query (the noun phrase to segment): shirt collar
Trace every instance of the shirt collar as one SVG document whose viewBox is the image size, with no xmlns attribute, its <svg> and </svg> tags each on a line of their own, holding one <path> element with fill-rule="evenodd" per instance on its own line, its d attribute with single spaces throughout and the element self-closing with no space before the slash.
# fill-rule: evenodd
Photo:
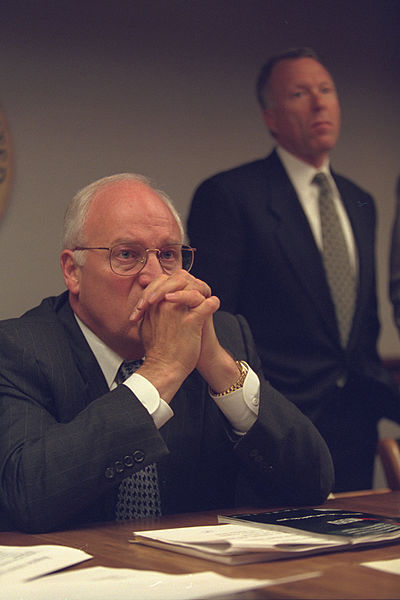
<svg viewBox="0 0 400 600">
<path fill-rule="evenodd" d="M 74 315 L 78 324 L 98 363 L 109 387 L 109 389 L 114 381 L 119 368 L 123 361 L 121 357 L 111 349 L 86 326 L 75 313 Z"/>
<path fill-rule="evenodd" d="M 323 165 L 318 169 L 296 157 L 280 146 L 277 146 L 276 150 L 279 157 L 292 183 L 296 190 L 303 189 L 310 185 L 316 173 L 321 172 L 325 173 L 331 181 L 332 179 L 329 167 L 329 159 L 327 159 Z"/>
</svg>

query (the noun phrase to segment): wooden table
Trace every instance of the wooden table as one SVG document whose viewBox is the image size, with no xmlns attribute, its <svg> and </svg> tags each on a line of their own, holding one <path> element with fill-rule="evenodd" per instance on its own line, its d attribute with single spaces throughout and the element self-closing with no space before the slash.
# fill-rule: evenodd
<svg viewBox="0 0 400 600">
<path fill-rule="evenodd" d="M 294 598 L 303 599 L 400 599 L 400 576 L 388 574 L 359 565 L 364 562 L 400 558 L 400 544 L 353 551 L 339 552 L 322 555 L 239 566 L 228 566 L 201 559 L 143 546 L 128 544 L 132 530 L 164 528 L 217 523 L 216 512 L 204 512 L 178 515 L 121 524 L 113 523 L 98 524 L 74 530 L 34 535 L 12 532 L 0 532 L 0 543 L 12 545 L 60 544 L 82 549 L 92 555 L 94 559 L 71 568 L 77 569 L 100 565 L 104 566 L 147 569 L 170 573 L 192 573 L 212 570 L 226 576 L 275 579 L 297 574 L 318 571 L 322 574 L 315 578 L 273 586 L 250 592 L 234 595 L 236 599 L 256 600 L 268 598 L 283 599 Z M 324 506 L 364 511 L 390 516 L 400 516 L 400 492 L 381 491 L 362 495 L 343 495 L 327 502 Z M 218 511 L 227 514 L 241 511 L 235 510 Z M 246 507 L 241 512 L 250 512 L 252 508 Z"/>
</svg>

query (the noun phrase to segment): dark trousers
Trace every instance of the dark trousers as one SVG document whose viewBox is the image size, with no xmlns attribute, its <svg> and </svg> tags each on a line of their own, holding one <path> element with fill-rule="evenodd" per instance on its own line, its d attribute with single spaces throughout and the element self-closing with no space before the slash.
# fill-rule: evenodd
<svg viewBox="0 0 400 600">
<path fill-rule="evenodd" d="M 377 441 L 377 426 L 380 416 L 380 397 L 375 397 L 376 389 L 367 382 L 354 380 L 349 382 L 342 388 L 335 388 L 329 396 L 324 398 L 324 408 L 314 422 L 327 443 L 331 453 L 335 469 L 335 492 L 369 489 L 373 486 L 373 472 Z"/>
</svg>

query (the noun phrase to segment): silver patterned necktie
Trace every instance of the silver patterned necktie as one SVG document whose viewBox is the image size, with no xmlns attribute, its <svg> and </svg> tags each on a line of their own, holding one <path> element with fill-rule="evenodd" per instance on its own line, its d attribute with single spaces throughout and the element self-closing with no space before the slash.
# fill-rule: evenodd
<svg viewBox="0 0 400 600">
<path fill-rule="evenodd" d="M 327 177 L 324 173 L 317 173 L 312 182 L 319 186 L 319 204 L 322 240 L 322 248 L 323 262 L 335 309 L 342 346 L 346 347 L 352 325 L 356 298 L 356 279 L 354 270 L 351 265 L 343 230 L 333 200 L 333 193 Z"/>
<path fill-rule="evenodd" d="M 161 504 L 159 488 L 157 467 L 156 463 L 152 463 L 123 480 L 119 486 L 116 507 L 116 520 L 121 521 L 161 515 Z M 116 380 L 121 383 L 137 370 L 141 365 L 143 361 L 124 361 L 119 369 Z"/>
</svg>

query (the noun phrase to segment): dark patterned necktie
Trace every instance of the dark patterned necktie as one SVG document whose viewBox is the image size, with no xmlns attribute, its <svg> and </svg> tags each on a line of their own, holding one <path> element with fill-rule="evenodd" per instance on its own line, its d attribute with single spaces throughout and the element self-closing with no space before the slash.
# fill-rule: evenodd
<svg viewBox="0 0 400 600">
<path fill-rule="evenodd" d="M 319 186 L 319 204 L 322 240 L 322 252 L 325 271 L 335 308 L 337 320 L 342 346 L 346 348 L 352 324 L 356 297 L 356 280 L 354 271 L 351 265 L 342 227 L 334 205 L 332 189 L 325 174 L 317 173 L 312 181 Z"/>
<path fill-rule="evenodd" d="M 119 486 L 116 507 L 116 520 L 120 521 L 161 515 L 161 504 L 158 481 L 157 467 L 156 463 L 152 463 L 141 470 L 124 479 Z M 143 361 L 126 361 L 121 365 L 116 378 L 117 383 L 121 383 L 137 370 L 141 365 Z"/>
</svg>

